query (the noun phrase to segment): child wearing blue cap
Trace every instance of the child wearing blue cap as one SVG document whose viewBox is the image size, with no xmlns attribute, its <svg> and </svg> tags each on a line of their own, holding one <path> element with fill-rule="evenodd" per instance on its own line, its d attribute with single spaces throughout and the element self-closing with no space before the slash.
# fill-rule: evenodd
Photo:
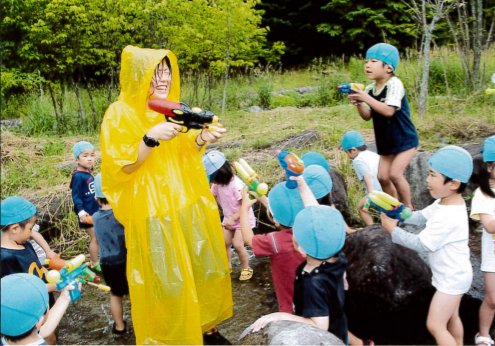
<svg viewBox="0 0 495 346">
<path fill-rule="evenodd" d="M 377 154 L 367 149 L 367 147 L 364 139 L 360 132 L 356 131 L 347 131 L 344 135 L 341 141 L 341 148 L 352 161 L 352 166 L 358 178 L 363 185 L 367 194 L 371 193 L 373 191 L 383 191 L 377 177 L 380 158 Z M 373 225 L 373 218 L 364 207 L 367 201 L 367 197 L 365 196 L 358 202 L 358 210 L 361 217 L 366 225 Z"/>
<path fill-rule="evenodd" d="M 80 228 L 87 231 L 90 236 L 89 252 L 91 264 L 90 265 L 91 269 L 101 274 L 101 270 L 98 259 L 98 243 L 95 234 L 91 216 L 100 208 L 95 199 L 94 182 L 94 177 L 91 172 L 95 162 L 95 153 L 94 146 L 90 143 L 86 141 L 78 141 L 73 148 L 73 155 L 77 165 L 76 169 L 73 171 L 70 185 L 74 207 L 74 210 L 78 217 Z"/>
<path fill-rule="evenodd" d="M 411 120 L 409 105 L 403 84 L 394 74 L 400 60 L 397 48 L 389 44 L 379 43 L 368 49 L 366 55 L 365 72 L 368 78 L 374 81 L 362 91 L 358 90 L 351 92 L 348 97 L 352 104 L 356 106 L 359 114 L 366 122 L 373 118 L 373 124 L 377 151 L 380 156 L 380 163 L 378 173 L 378 178 L 384 191 L 393 196 L 397 196 L 407 207 L 412 208 L 410 187 L 404 175 L 405 170 L 413 157 L 419 144 L 417 131 Z"/>
<path fill-rule="evenodd" d="M 430 157 L 429 162 L 430 167 L 427 179 L 428 189 L 435 202 L 421 211 L 417 211 L 404 222 L 425 228 L 418 234 L 409 233 L 397 226 L 398 221 L 381 214 L 382 227 L 391 234 L 393 242 L 407 247 L 419 252 L 427 254 L 432 274 L 432 285 L 437 289 L 431 301 L 426 324 L 429 331 L 433 336 L 438 344 L 447 345 L 461 345 L 463 341 L 463 326 L 459 314 L 459 308 L 462 296 L 469 290 L 473 276 L 468 243 L 469 237 L 468 217 L 465 203 L 462 194 L 466 187 L 473 170 L 473 161 L 471 155 L 465 150 L 459 147 L 450 145 L 440 149 Z"/>
<path fill-rule="evenodd" d="M 495 210 L 495 136 L 491 136 L 485 140 L 482 150 L 482 160 L 479 170 L 479 188 L 475 190 L 471 205 L 471 218 L 481 222 L 483 227 L 481 243 L 481 270 L 483 273 L 485 289 L 485 295 L 479 311 L 479 331 L 475 337 L 475 344 L 493 345 L 494 342 L 489 334 L 495 313 Z"/>
<path fill-rule="evenodd" d="M 38 277 L 44 280 L 44 269 L 30 241 L 36 222 L 36 208 L 30 201 L 18 196 L 11 196 L 1 201 L 0 214 L 1 240 L 0 263 L 0 277 L 2 278 L 11 274 L 20 273 L 27 273 Z M 56 290 L 55 284 L 46 284 L 47 290 L 51 292 Z M 46 338 L 51 342 L 55 342 L 56 338 L 54 333 Z M 51 303 L 54 304 L 54 297 L 50 294 Z"/>
<path fill-rule="evenodd" d="M 74 288 L 70 285 L 66 286 L 55 304 L 51 309 L 49 306 L 49 296 L 47 288 L 44 282 L 36 276 L 24 273 L 18 273 L 5 276 L 0 281 L 1 291 L 0 316 L 1 320 L 0 327 L 0 333 L 2 336 L 1 345 L 49 345 L 44 338 L 53 334 L 55 329 L 63 316 L 70 302 L 69 290 Z"/>
<path fill-rule="evenodd" d="M 304 177 L 292 177 L 298 181 L 298 187 L 304 207 L 295 217 L 293 226 L 294 236 L 294 247 L 307 259 L 296 268 L 293 303 L 295 313 L 279 312 L 263 316 L 253 323 L 252 328 L 254 332 L 262 328 L 271 322 L 279 320 L 288 320 L 310 324 L 324 330 L 328 330 L 347 344 L 348 338 L 347 320 L 344 310 L 344 291 L 343 278 L 346 262 L 345 256 L 340 251 L 345 243 L 345 222 L 339 211 L 332 207 L 319 205 L 315 197 L 305 181 Z"/>
<path fill-rule="evenodd" d="M 249 255 L 245 247 L 240 228 L 240 211 L 242 200 L 242 190 L 245 185 L 240 178 L 235 175 L 234 170 L 232 166 L 223 153 L 217 150 L 211 150 L 203 155 L 202 160 L 208 177 L 211 184 L 211 191 L 215 199 L 222 209 L 223 215 L 222 223 L 226 249 L 230 268 L 232 268 L 231 259 L 232 254 L 231 249 L 232 245 L 237 253 L 240 261 L 241 269 L 239 280 L 244 281 L 251 279 L 253 274 L 253 270 L 249 265 Z M 252 228 L 256 226 L 256 219 L 252 207 L 249 210 L 249 222 Z"/>
<path fill-rule="evenodd" d="M 117 220 L 114 215 L 112 208 L 105 197 L 102 190 L 102 185 L 101 174 L 97 174 L 94 179 L 95 198 L 100 206 L 100 210 L 93 214 L 93 219 L 95 234 L 98 241 L 101 270 L 106 284 L 111 287 L 110 298 L 110 309 L 114 322 L 112 330 L 113 333 L 119 335 L 126 333 L 126 323 L 123 317 L 123 296 L 129 294 L 129 289 L 126 274 L 126 250 L 124 228 Z"/>
</svg>

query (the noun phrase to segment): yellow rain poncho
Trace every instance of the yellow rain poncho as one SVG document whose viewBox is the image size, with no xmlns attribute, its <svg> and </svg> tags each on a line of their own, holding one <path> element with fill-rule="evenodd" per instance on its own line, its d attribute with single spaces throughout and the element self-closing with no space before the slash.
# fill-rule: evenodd
<svg viewBox="0 0 495 346">
<path fill-rule="evenodd" d="M 147 109 L 147 99 L 154 70 L 166 55 L 171 62 L 172 82 L 168 99 L 177 102 L 180 97 L 180 82 L 176 57 L 170 51 L 146 49 L 128 46 L 122 52 L 120 80 L 121 92 L 117 101 L 110 105 L 105 114 L 101 128 L 102 172 L 103 192 L 113 208 L 115 216 L 124 225 L 127 250 L 127 274 L 130 290 L 132 318 L 137 344 L 202 344 L 202 333 L 215 326 L 232 315 L 232 302 L 231 281 L 218 209 L 210 190 L 201 158 L 205 149 L 199 150 L 195 143 L 198 130 L 191 130 L 161 144 L 153 149 L 142 165 L 132 173 L 125 174 L 121 168 L 137 161 L 139 143 L 150 128 L 165 120 L 163 115 Z"/>
</svg>

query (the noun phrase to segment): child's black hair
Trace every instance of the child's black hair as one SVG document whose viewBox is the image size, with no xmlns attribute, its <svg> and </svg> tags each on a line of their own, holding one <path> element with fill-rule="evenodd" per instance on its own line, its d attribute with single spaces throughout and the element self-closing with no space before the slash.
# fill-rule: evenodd
<svg viewBox="0 0 495 346">
<path fill-rule="evenodd" d="M 231 164 L 230 165 L 229 161 L 225 161 L 221 168 L 218 169 L 215 173 L 211 175 L 211 182 L 221 185 L 225 185 L 229 184 L 232 179 L 234 175 L 234 171 Z"/>
<path fill-rule="evenodd" d="M 97 201 L 102 205 L 107 205 L 109 204 L 108 200 L 104 197 L 103 198 L 97 197 L 96 196 Z"/>
<path fill-rule="evenodd" d="M 322 197 L 317 199 L 318 203 L 321 205 L 331 206 L 335 203 L 333 203 L 333 199 L 331 193 L 328 193 L 328 194 Z"/>
<path fill-rule="evenodd" d="M 458 193 L 463 193 L 465 190 L 467 186 L 467 183 L 460 182 L 460 184 L 456 191 Z M 444 175 L 444 184 L 448 183 L 449 182 L 455 180 L 451 178 Z"/>
<path fill-rule="evenodd" d="M 490 185 L 490 172 L 488 172 L 488 165 L 492 165 L 492 169 L 495 169 L 495 162 L 481 162 L 478 177 L 480 190 L 486 195 L 492 198 L 495 198 L 495 193 L 492 189 Z"/>
<path fill-rule="evenodd" d="M 367 145 L 365 144 L 357 147 L 356 148 L 357 150 L 362 151 L 368 150 L 367 149 Z"/>
<path fill-rule="evenodd" d="M 31 328 L 31 329 L 24 333 L 20 335 L 16 336 L 11 336 L 3 335 L 6 341 L 17 342 L 21 341 L 22 339 L 26 338 L 32 334 L 36 327 L 36 325 Z"/>
<path fill-rule="evenodd" d="M 19 226 L 23 229 L 25 228 L 27 224 L 31 221 L 32 218 L 36 216 L 36 214 L 34 214 L 34 215 L 25 220 L 15 223 L 14 224 L 19 224 Z M 3 231 L 6 231 L 9 226 L 13 224 L 8 224 L 10 225 L 0 225 L 0 229 Z"/>
</svg>

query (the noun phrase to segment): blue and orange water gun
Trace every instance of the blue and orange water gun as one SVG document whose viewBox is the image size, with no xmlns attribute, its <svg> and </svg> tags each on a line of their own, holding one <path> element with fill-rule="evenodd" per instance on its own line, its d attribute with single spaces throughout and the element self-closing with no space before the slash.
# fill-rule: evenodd
<svg viewBox="0 0 495 346">
<path fill-rule="evenodd" d="M 286 176 L 286 188 L 293 189 L 297 187 L 297 182 L 289 178 L 292 176 L 299 176 L 303 174 L 304 170 L 304 162 L 295 154 L 291 152 L 285 151 L 280 151 L 277 155 L 278 160 L 281 167 L 285 170 Z"/>
<path fill-rule="evenodd" d="M 365 204 L 364 209 L 369 209 L 370 207 L 378 211 L 384 213 L 391 218 L 402 221 L 412 216 L 412 212 L 410 208 L 408 208 L 396 198 L 384 192 L 380 191 L 373 191 L 367 195 L 367 201 Z"/>
<path fill-rule="evenodd" d="M 73 285 L 74 289 L 69 291 L 72 303 L 76 301 L 81 297 L 81 294 L 78 283 L 86 284 L 86 283 L 103 291 L 110 291 L 110 287 L 99 283 L 100 277 L 90 270 L 85 262 L 85 256 L 81 254 L 70 260 L 65 261 L 63 267 L 59 270 L 54 269 L 49 271 L 46 275 L 46 279 L 50 283 L 56 284 L 57 290 L 61 290 L 69 285 Z"/>
</svg>

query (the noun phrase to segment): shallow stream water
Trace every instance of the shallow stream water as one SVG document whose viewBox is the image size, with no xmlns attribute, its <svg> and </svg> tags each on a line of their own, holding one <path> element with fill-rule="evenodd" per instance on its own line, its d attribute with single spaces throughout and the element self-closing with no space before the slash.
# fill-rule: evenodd
<svg viewBox="0 0 495 346">
<path fill-rule="evenodd" d="M 132 328 L 132 322 L 130 316 L 130 303 L 127 296 L 124 301 L 125 320 L 127 321 L 128 333 L 121 336 L 113 336 L 112 331 L 112 320 L 109 308 L 109 294 L 88 286 L 84 286 L 82 298 L 74 304 L 69 307 L 57 330 L 60 344 L 93 344 L 128 345 L 135 344 L 135 339 Z M 276 299 L 273 291 L 268 259 L 251 258 L 250 264 L 254 270 L 254 274 L 251 280 L 242 282 L 238 280 L 240 273 L 240 267 L 236 256 L 233 256 L 232 286 L 234 305 L 234 316 L 218 326 L 220 333 L 235 344 L 243 330 L 263 314 L 269 313 L 277 309 Z"/>
</svg>

